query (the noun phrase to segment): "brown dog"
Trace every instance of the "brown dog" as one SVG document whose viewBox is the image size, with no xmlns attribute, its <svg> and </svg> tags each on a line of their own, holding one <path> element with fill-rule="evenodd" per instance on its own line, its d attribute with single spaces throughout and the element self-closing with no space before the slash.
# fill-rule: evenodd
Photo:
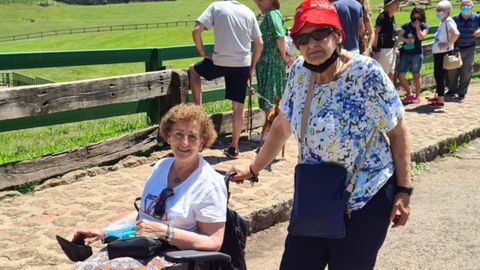
<svg viewBox="0 0 480 270">
<path fill-rule="evenodd" d="M 265 123 L 262 128 L 260 141 L 256 151 L 258 153 L 263 145 L 272 125 L 273 122 L 279 113 L 279 104 L 281 100 L 279 96 L 274 96 L 274 101 L 275 103 L 273 107 L 266 111 L 266 116 Z M 282 159 L 285 159 L 285 143 L 282 148 L 282 153 L 281 155 Z"/>
</svg>

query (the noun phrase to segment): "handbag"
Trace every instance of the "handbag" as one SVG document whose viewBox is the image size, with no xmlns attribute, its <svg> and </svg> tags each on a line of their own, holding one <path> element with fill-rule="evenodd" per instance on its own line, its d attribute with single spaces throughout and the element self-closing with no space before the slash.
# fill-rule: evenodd
<svg viewBox="0 0 480 270">
<path fill-rule="evenodd" d="M 302 146 L 305 136 L 305 130 L 310 110 L 311 99 L 313 95 L 314 77 L 312 72 L 312 77 L 309 85 L 303 112 L 301 125 L 299 149 L 299 161 L 295 169 L 295 173 L 294 177 L 295 183 L 293 205 L 288 230 L 291 235 L 331 238 L 342 238 L 346 236 L 345 227 L 345 215 L 351 211 L 347 208 L 347 204 L 354 187 L 357 174 L 363 166 L 366 155 L 373 140 L 376 131 L 376 127 L 367 143 L 361 162 L 356 162 L 353 175 L 345 188 L 347 173 L 346 168 L 341 164 L 329 162 L 324 162 L 317 164 L 307 164 L 301 163 L 302 150 Z"/>
<path fill-rule="evenodd" d="M 451 70 L 460 68 L 463 64 L 461 54 L 459 50 L 455 50 L 455 51 L 446 53 L 443 58 L 443 68 L 446 70 Z M 449 39 L 448 34 L 448 28 L 446 23 L 445 23 L 447 39 L 447 44 Z"/>
<path fill-rule="evenodd" d="M 170 247 L 167 243 L 155 238 L 146 237 L 140 236 L 142 237 L 135 237 L 123 239 L 118 239 L 111 242 L 107 245 L 108 256 L 110 260 L 116 258 L 120 257 L 147 258 L 151 258 L 158 255 L 163 251 Z"/>
</svg>

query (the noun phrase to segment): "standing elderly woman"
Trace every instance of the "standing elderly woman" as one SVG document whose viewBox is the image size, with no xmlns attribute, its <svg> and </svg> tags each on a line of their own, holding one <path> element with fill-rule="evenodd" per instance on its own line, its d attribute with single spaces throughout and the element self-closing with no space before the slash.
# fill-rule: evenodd
<svg viewBox="0 0 480 270">
<path fill-rule="evenodd" d="M 281 112 L 272 124 L 271 133 L 255 160 L 247 167 L 230 169 L 236 173 L 232 180 L 239 182 L 256 175 L 271 162 L 292 132 L 299 144 L 299 159 L 308 164 L 334 162 L 347 168 L 347 181 L 351 178 L 357 158 L 364 155 L 363 166 L 358 172 L 356 184 L 348 201 L 348 209 L 352 210 L 350 217 L 345 217 L 346 236 L 342 238 L 313 237 L 296 234 L 289 230 L 280 269 L 324 269 L 328 263 L 329 269 L 373 269 L 377 254 L 384 241 L 390 222 L 395 227 L 406 225 L 410 210 L 409 204 L 412 187 L 410 176 L 410 148 L 406 127 L 403 119 L 404 110 L 395 88 L 378 63 L 367 56 L 351 53 L 341 48 L 344 36 L 336 10 L 328 0 L 305 0 L 297 9 L 292 30 L 292 38 L 303 56 L 293 64 L 280 108 Z M 303 111 L 310 102 L 310 107 L 303 141 L 301 126 Z M 370 137 L 372 140 L 368 151 L 365 150 Z M 313 91 L 312 99 L 307 99 L 307 93 Z M 316 208 L 314 198 L 309 207 Z M 386 134 L 390 143 L 386 139 L 381 133 Z M 303 179 L 296 179 L 300 185 Z"/>
<path fill-rule="evenodd" d="M 280 4 L 278 0 L 255 0 L 255 2 L 262 13 L 263 18 L 260 27 L 264 44 L 264 48 L 260 58 L 256 65 L 256 75 L 258 87 L 260 94 L 266 98 L 270 103 L 274 103 L 274 96 L 282 97 L 287 78 L 286 70 L 286 66 L 291 64 L 291 58 L 287 55 L 285 45 L 285 28 L 283 24 L 283 17 L 280 11 Z M 259 99 L 259 107 L 266 112 L 270 108 L 270 104 L 263 99 Z"/>
<path fill-rule="evenodd" d="M 455 42 L 458 38 L 460 34 L 457 28 L 455 21 L 449 16 L 452 8 L 450 1 L 442 0 L 436 6 L 436 18 L 442 22 L 438 27 L 432 47 L 432 51 L 434 59 L 434 76 L 436 83 L 436 95 L 432 98 L 428 98 L 429 104 L 435 108 L 444 108 L 445 83 L 446 71 L 443 66 L 443 59 L 445 55 L 453 51 Z"/>
<path fill-rule="evenodd" d="M 134 211 L 117 222 L 128 220 L 137 221 L 136 230 L 136 236 L 153 236 L 166 241 L 171 245 L 182 249 L 219 250 L 222 245 L 226 218 L 226 202 L 227 192 L 223 177 L 214 170 L 200 155 L 200 151 L 214 142 L 216 135 L 213 124 L 201 106 L 190 104 L 184 104 L 173 107 L 162 119 L 160 125 L 160 134 L 169 144 L 175 157 L 161 159 L 154 166 L 151 174 L 145 184 L 141 199 L 139 212 Z M 165 262 L 161 257 L 157 256 L 150 260 L 127 257 L 121 257 L 109 260 L 107 250 L 101 250 L 93 255 L 85 261 L 77 265 L 76 269 L 162 269 Z M 78 230 L 74 236 L 74 241 L 81 239 L 88 245 L 104 237 L 102 230 Z"/>
</svg>

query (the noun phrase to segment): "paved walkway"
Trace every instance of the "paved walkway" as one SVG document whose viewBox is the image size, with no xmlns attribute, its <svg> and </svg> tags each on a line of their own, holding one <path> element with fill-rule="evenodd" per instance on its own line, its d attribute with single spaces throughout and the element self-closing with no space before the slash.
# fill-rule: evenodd
<svg viewBox="0 0 480 270">
<path fill-rule="evenodd" d="M 134 198 L 140 195 L 143 184 L 151 169 L 151 165 L 158 159 L 168 154 L 168 150 L 154 153 L 149 157 L 130 157 L 115 165 L 109 167 L 95 168 L 70 173 L 59 179 L 50 181 L 49 186 L 69 182 L 69 184 L 46 188 L 29 195 L 4 199 L 0 201 L 0 246 L 3 250 L 0 254 L 0 269 L 69 269 L 73 264 L 65 257 L 55 241 L 55 235 L 70 236 L 75 228 L 100 228 L 133 209 L 132 204 Z M 446 148 L 445 141 L 450 138 L 466 139 L 470 135 L 480 133 L 480 85 L 471 85 L 469 99 L 463 104 L 452 102 L 447 104 L 444 112 L 433 112 L 424 101 L 419 106 L 408 106 L 406 118 L 410 133 L 413 150 L 421 154 L 416 155 L 421 159 L 435 154 Z M 252 221 L 251 230 L 256 231 L 288 218 L 288 207 L 293 188 L 292 172 L 296 159 L 296 144 L 290 139 L 286 146 L 286 160 L 275 161 L 269 170 L 261 173 L 260 183 L 251 188 L 249 184 L 231 186 L 232 196 L 230 206 Z M 221 151 L 226 142 L 219 141 L 213 149 L 206 150 L 203 154 L 214 166 L 217 170 L 225 171 L 233 164 L 247 164 L 255 156 L 254 149 L 255 145 L 245 141 L 241 143 L 243 147 L 240 160 L 232 161 L 223 158 Z M 450 226 L 447 222 L 442 225 Z M 423 251 L 428 255 L 428 250 Z"/>
<path fill-rule="evenodd" d="M 415 270 L 419 269 L 428 270 L 478 270 L 480 265 L 480 221 L 478 217 L 480 213 L 480 182 L 478 176 L 480 169 L 480 139 L 476 139 L 464 149 L 452 155 L 434 161 L 428 164 L 428 169 L 415 178 L 415 190 L 412 200 L 412 213 L 406 227 L 390 230 L 384 245 L 380 251 L 375 270 Z M 249 237 L 247 245 L 247 262 L 249 270 L 274 270 L 278 269 L 283 252 L 288 222 L 284 222 Z"/>
</svg>

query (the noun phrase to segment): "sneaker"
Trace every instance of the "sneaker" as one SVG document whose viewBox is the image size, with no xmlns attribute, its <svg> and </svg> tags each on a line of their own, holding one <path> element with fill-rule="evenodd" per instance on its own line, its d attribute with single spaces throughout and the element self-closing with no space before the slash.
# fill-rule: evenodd
<svg viewBox="0 0 480 270">
<path fill-rule="evenodd" d="M 239 153 L 238 149 L 237 149 L 233 147 L 228 147 L 223 150 L 223 154 L 232 159 L 237 159 L 239 155 Z"/>
<path fill-rule="evenodd" d="M 411 102 L 415 104 L 419 104 L 420 102 L 420 97 L 418 96 L 414 98 Z"/>
<path fill-rule="evenodd" d="M 459 95 L 458 97 L 458 101 L 459 103 L 463 103 L 465 100 L 465 95 Z"/>
<path fill-rule="evenodd" d="M 453 91 L 449 91 L 445 93 L 445 97 L 446 96 L 454 97 L 456 93 Z"/>
<path fill-rule="evenodd" d="M 411 102 L 416 98 L 412 95 L 408 95 L 406 96 L 401 100 L 404 105 L 407 104 L 413 103 Z"/>
<path fill-rule="evenodd" d="M 256 133 L 252 135 L 250 139 L 251 142 L 257 142 L 257 143 L 261 141 L 261 135 L 260 133 Z"/>
</svg>

